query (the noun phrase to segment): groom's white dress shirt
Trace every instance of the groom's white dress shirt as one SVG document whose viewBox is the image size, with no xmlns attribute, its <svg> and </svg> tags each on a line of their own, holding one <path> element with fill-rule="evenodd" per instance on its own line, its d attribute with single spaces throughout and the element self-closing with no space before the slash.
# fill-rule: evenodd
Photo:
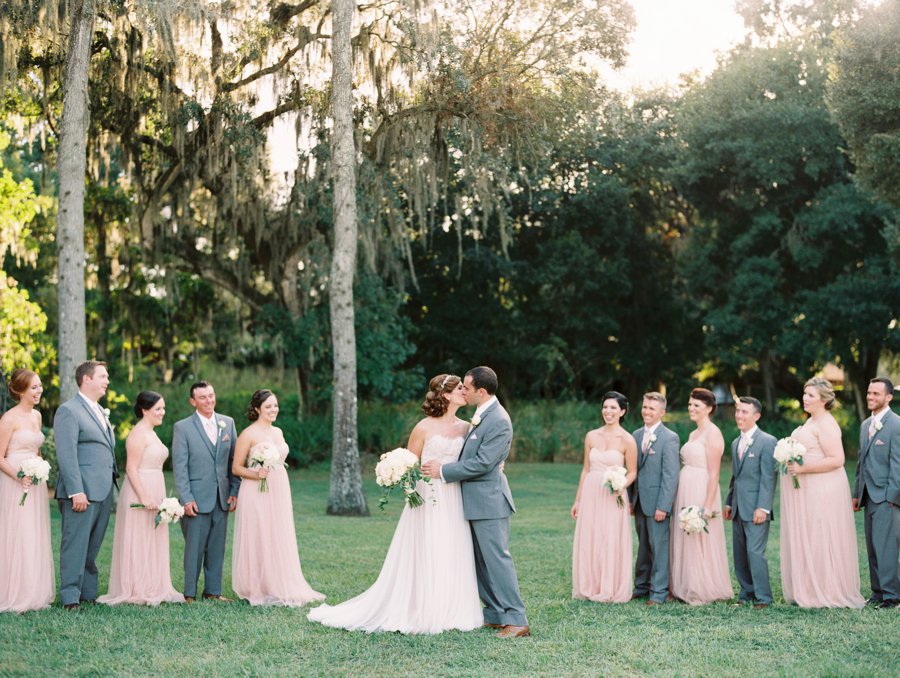
<svg viewBox="0 0 900 678">
<path fill-rule="evenodd" d="M 877 425 L 883 418 L 887 412 L 890 408 L 887 405 L 879 411 L 874 413 L 872 413 L 868 431 L 870 440 L 874 436 L 877 431 L 876 429 Z"/>
<path fill-rule="evenodd" d="M 99 404 L 89 398 L 82 392 L 78 390 L 78 395 L 88 404 L 89 408 L 97 418 L 97 419 L 105 433 L 108 429 L 108 423 L 105 414 Z"/>
<path fill-rule="evenodd" d="M 211 443 L 215 446 L 217 439 L 217 421 L 214 413 L 211 417 L 207 418 L 198 411 L 196 413 Z"/>
<path fill-rule="evenodd" d="M 492 396 L 491 398 L 477 407 L 475 412 L 472 418 L 478 417 L 480 418 L 481 414 L 488 409 L 491 405 L 497 401 L 497 396 Z"/>
<path fill-rule="evenodd" d="M 650 445 L 650 438 L 654 433 L 656 429 L 661 425 L 661 421 L 657 421 L 654 425 L 648 428 L 645 424 L 644 431 L 645 429 L 644 435 L 642 441 L 642 452 L 646 454 L 649 449 Z"/>
</svg>

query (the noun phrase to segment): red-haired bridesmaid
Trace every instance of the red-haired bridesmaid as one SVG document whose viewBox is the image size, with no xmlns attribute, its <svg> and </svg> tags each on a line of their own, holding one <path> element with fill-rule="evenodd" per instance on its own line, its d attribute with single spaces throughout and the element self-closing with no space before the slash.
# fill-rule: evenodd
<svg viewBox="0 0 900 678">
<path fill-rule="evenodd" d="M 17 475 L 23 462 L 31 458 L 40 457 L 44 436 L 41 430 L 41 415 L 35 408 L 39 403 L 43 389 L 39 376 L 29 369 L 17 369 L 12 374 L 8 386 L 9 393 L 17 403 L 0 418 L 0 521 L 0 611 L 22 612 L 49 607 L 55 596 L 55 582 L 50 534 L 49 503 L 45 485 L 32 486 L 30 477 L 19 479 Z M 20 506 L 21 497 L 27 493 L 25 500 Z"/>
</svg>

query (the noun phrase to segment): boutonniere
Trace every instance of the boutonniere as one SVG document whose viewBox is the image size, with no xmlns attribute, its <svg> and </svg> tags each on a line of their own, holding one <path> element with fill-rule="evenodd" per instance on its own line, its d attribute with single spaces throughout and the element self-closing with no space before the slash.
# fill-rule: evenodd
<svg viewBox="0 0 900 678">
<path fill-rule="evenodd" d="M 753 437 L 749 437 L 747 441 L 747 447 L 748 449 L 752 446 L 754 442 L 754 438 Z"/>
<path fill-rule="evenodd" d="M 472 418 L 470 423 L 473 428 L 477 427 L 481 422 L 481 417 L 477 414 L 475 414 Z"/>
<path fill-rule="evenodd" d="M 220 431 L 224 431 L 226 427 L 226 423 L 222 420 L 218 420 L 217 424 Z"/>
<path fill-rule="evenodd" d="M 652 446 L 656 442 L 657 438 L 656 434 L 651 433 L 648 438 L 648 444 L 646 454 L 650 455 L 656 453 Z"/>
<path fill-rule="evenodd" d="M 876 432 L 878 432 L 883 429 L 883 425 L 882 423 L 879 419 L 875 424 L 874 428 Z"/>
<path fill-rule="evenodd" d="M 104 415 L 108 420 L 109 418 L 111 413 L 109 408 L 102 408 L 102 411 Z"/>
</svg>

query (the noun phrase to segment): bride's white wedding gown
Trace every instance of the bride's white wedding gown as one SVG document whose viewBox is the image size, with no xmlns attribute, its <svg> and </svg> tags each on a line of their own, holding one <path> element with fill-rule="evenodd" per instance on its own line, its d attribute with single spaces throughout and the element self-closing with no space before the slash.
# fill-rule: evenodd
<svg viewBox="0 0 900 678">
<path fill-rule="evenodd" d="M 464 517 L 460 485 L 433 479 L 430 485 L 419 481 L 418 489 L 425 503 L 417 508 L 404 507 L 379 576 L 371 587 L 356 597 L 336 606 L 322 605 L 308 612 L 308 619 L 333 627 L 370 632 L 400 632 L 406 634 L 431 634 L 453 629 L 468 631 L 483 625 L 482 607 L 479 600 L 470 527 Z M 464 438 L 447 438 L 436 434 L 426 441 L 422 452 L 422 463 L 436 458 L 443 463 L 457 461 Z"/>
</svg>

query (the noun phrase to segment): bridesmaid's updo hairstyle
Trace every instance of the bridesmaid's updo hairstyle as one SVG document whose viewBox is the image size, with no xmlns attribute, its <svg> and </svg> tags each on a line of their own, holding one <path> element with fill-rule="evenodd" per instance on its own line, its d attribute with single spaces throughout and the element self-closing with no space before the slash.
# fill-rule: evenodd
<svg viewBox="0 0 900 678">
<path fill-rule="evenodd" d="M 18 402 L 26 392 L 30 386 L 33 379 L 38 375 L 30 369 L 20 368 L 13 371 L 8 384 L 8 392 L 13 399 Z"/>
<path fill-rule="evenodd" d="M 629 405 L 627 398 L 622 393 L 615 391 L 609 391 L 602 397 L 601 406 L 608 400 L 614 400 L 623 411 L 620 417 L 620 422 L 626 416 Z"/>
<path fill-rule="evenodd" d="M 260 408 L 266 400 L 275 394 L 269 389 L 259 389 L 252 396 L 246 413 L 247 419 L 251 422 L 258 421 Z"/>
<path fill-rule="evenodd" d="M 816 390 L 823 402 L 826 410 L 831 410 L 834 406 L 836 397 L 834 388 L 829 380 L 819 377 L 815 377 L 808 380 L 804 385 L 804 389 L 808 387 L 812 387 Z"/>
<path fill-rule="evenodd" d="M 690 398 L 701 402 L 711 408 L 710 415 L 711 415 L 716 411 L 717 405 L 715 394 L 711 391 L 707 389 L 698 387 L 693 389 L 690 394 Z"/>
<path fill-rule="evenodd" d="M 429 389 L 426 394 L 425 399 L 421 407 L 426 416 L 433 417 L 439 417 L 447 412 L 449 405 L 449 399 L 442 397 L 457 388 L 461 380 L 459 376 L 448 374 L 441 374 L 432 378 L 429 383 Z"/>
<path fill-rule="evenodd" d="M 161 394 L 151 391 L 142 391 L 137 396 L 133 408 L 135 416 L 139 420 L 143 418 L 145 411 L 149 410 L 159 402 L 162 398 Z"/>
</svg>

